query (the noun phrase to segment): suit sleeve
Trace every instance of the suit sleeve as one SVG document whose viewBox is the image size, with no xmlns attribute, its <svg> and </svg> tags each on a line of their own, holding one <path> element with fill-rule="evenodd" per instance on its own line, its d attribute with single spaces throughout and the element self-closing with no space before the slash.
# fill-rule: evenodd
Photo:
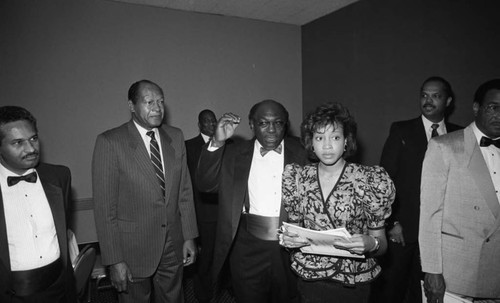
<svg viewBox="0 0 500 303">
<path fill-rule="evenodd" d="M 443 156 L 443 152 L 440 145 L 434 140 L 430 140 L 423 164 L 421 183 L 421 202 L 419 232 L 419 243 L 422 267 L 423 272 L 432 273 L 442 273 L 442 240 L 441 236 L 444 202 L 449 170 Z"/>
<path fill-rule="evenodd" d="M 208 144 L 202 148 L 199 160 L 198 165 L 196 172 L 196 182 L 199 191 L 204 192 L 208 192 L 215 193 L 218 191 L 219 183 L 219 179 L 221 168 L 223 156 L 226 146 L 221 147 L 215 151 L 207 151 Z"/>
<path fill-rule="evenodd" d="M 391 126 L 389 135 L 384 145 L 382 154 L 380 164 L 387 172 L 392 180 L 396 179 L 398 175 L 398 169 L 399 165 L 400 157 L 403 147 L 403 140 L 398 129 L 398 125 L 394 122 Z M 398 211 L 399 207 L 398 206 L 399 202 L 397 196 L 392 207 L 393 208 L 393 212 L 389 220 L 392 222 L 397 221 L 399 216 Z"/>
<path fill-rule="evenodd" d="M 117 158 L 113 150 L 111 142 L 103 135 L 97 137 L 94 151 L 92 165 L 92 177 L 94 208 L 94 213 L 97 232 L 103 259 L 103 264 L 107 265 L 114 264 L 121 262 L 123 258 L 117 219 L 117 206 L 119 194 L 119 176 Z"/>
<path fill-rule="evenodd" d="M 193 193 L 190 174 L 187 163 L 186 149 L 183 138 L 181 139 L 182 157 L 182 162 L 181 179 L 179 193 L 179 199 L 178 204 L 181 215 L 182 229 L 184 240 L 188 240 L 196 238 L 198 235 L 198 233 L 195 210 L 193 197 Z"/>
</svg>

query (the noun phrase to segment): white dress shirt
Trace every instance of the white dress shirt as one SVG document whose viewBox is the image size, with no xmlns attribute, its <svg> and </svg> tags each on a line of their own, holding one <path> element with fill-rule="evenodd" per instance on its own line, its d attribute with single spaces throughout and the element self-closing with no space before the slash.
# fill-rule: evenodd
<svg viewBox="0 0 500 303">
<path fill-rule="evenodd" d="M 426 133 L 427 141 L 429 141 L 432 137 L 432 126 L 433 124 L 437 124 L 439 125 L 437 129 L 438 135 L 442 135 L 447 133 L 446 126 L 444 120 L 444 119 L 437 123 L 435 123 L 429 120 L 424 116 L 422 114 L 422 119 L 424 127 Z"/>
<path fill-rule="evenodd" d="M 495 145 L 491 145 L 487 147 L 480 147 L 481 152 L 488 168 L 495 190 L 499 203 L 500 201 L 500 192 L 499 194 L 500 186 L 500 149 L 494 146 Z M 488 137 L 477 128 L 475 122 L 472 123 L 472 128 L 477 140 L 479 146 L 480 141 L 483 136 Z M 493 139 L 499 139 L 497 138 L 490 138 Z"/>
<path fill-rule="evenodd" d="M 150 147 L 151 137 L 146 134 L 146 133 L 150 131 L 146 129 L 134 121 L 134 123 L 139 132 L 148 152 L 148 155 L 150 155 Z M 158 128 L 152 128 L 154 129 L 150 129 L 155 133 L 155 138 L 159 146 L 161 159 L 162 167 L 163 172 L 165 173 L 165 165 L 163 160 L 163 156 L 161 140 L 159 133 Z"/>
<path fill-rule="evenodd" d="M 269 151 L 263 158 L 260 152 L 261 144 L 255 139 L 254 150 L 248 182 L 249 202 L 250 206 L 249 213 L 262 216 L 273 217 L 279 217 L 281 205 L 282 175 L 284 168 L 284 141 L 281 142 L 282 146 L 282 150 L 281 155 L 274 151 Z"/>
<path fill-rule="evenodd" d="M 38 176 L 36 183 L 30 183 L 25 181 L 21 181 L 15 185 L 11 186 L 7 186 L 7 176 L 19 176 L 6 168 L 0 164 L 0 184 L 6 223 L 11 271 L 29 270 L 45 266 L 53 262 L 59 258 L 60 254 L 60 250 L 55 226 L 50 206 L 39 178 Z M 36 170 L 30 169 L 24 174 L 26 175 Z"/>
<path fill-rule="evenodd" d="M 211 137 L 208 136 L 202 133 L 199 134 L 202 136 L 202 137 L 205 143 L 209 142 L 211 138 Z"/>
</svg>

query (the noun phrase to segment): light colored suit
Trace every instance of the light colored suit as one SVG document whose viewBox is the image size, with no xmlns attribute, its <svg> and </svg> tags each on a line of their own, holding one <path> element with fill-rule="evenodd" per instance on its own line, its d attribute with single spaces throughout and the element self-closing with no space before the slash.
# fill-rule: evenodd
<svg viewBox="0 0 500 303">
<path fill-rule="evenodd" d="M 472 297 L 489 298 L 500 298 L 500 205 L 487 167 L 471 125 L 465 129 L 432 139 L 429 143 L 423 165 L 421 191 L 421 207 L 419 240 L 423 272 L 430 273 L 443 273 L 447 290 Z"/>
<path fill-rule="evenodd" d="M 182 250 L 184 241 L 198 236 L 190 177 L 187 167 L 184 139 L 180 129 L 164 125 L 159 128 L 163 161 L 165 172 L 165 196 L 163 196 L 147 149 L 134 123 L 131 121 L 98 136 L 94 152 L 92 169 L 95 217 L 103 264 L 109 265 L 125 261 L 129 267 L 134 277 L 151 277 L 157 268 L 164 250 L 167 233 L 173 239 L 173 248 L 181 263 L 183 258 Z"/>
</svg>

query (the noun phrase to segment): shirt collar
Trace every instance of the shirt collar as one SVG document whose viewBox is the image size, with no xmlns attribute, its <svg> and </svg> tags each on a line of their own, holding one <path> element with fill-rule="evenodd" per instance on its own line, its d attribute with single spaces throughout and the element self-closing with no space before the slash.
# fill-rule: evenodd
<svg viewBox="0 0 500 303">
<path fill-rule="evenodd" d="M 428 119 L 423 115 L 421 115 L 424 126 L 424 128 L 427 132 L 428 131 L 430 130 L 432 125 L 434 124 L 438 124 L 439 126 L 438 128 L 442 129 L 443 128 L 445 124 L 443 119 L 439 122 L 437 123 L 433 122 Z"/>
<path fill-rule="evenodd" d="M 6 188 L 7 186 L 7 177 L 12 176 L 23 176 L 33 172 L 36 171 L 35 168 L 31 168 L 29 169 L 21 175 L 18 175 L 18 174 L 11 171 L 4 166 L 0 162 L 0 186 Z"/>
<path fill-rule="evenodd" d="M 150 138 L 145 134 L 150 131 L 146 129 L 140 125 L 134 120 L 133 119 L 134 124 L 139 132 L 141 136 L 141 138 Z M 151 130 L 155 133 L 155 137 L 157 138 L 159 137 L 159 133 L 158 128 L 152 128 Z"/>
<path fill-rule="evenodd" d="M 202 133 L 199 134 L 202 136 L 202 137 L 205 143 L 206 143 L 212 138 Z"/>
<path fill-rule="evenodd" d="M 477 142 L 479 146 L 480 142 L 480 141 L 483 136 L 489 138 L 489 137 L 482 132 L 477 126 L 475 121 L 471 123 L 471 126 Z M 499 138 L 490 138 L 493 139 L 494 140 Z"/>
<path fill-rule="evenodd" d="M 260 148 L 263 147 L 257 139 L 256 138 L 254 145 L 254 154 L 255 152 L 259 153 L 259 157 L 260 155 Z M 283 138 L 280 144 L 282 147 L 283 152 L 281 153 L 283 156 L 284 152 L 284 140 Z"/>
</svg>

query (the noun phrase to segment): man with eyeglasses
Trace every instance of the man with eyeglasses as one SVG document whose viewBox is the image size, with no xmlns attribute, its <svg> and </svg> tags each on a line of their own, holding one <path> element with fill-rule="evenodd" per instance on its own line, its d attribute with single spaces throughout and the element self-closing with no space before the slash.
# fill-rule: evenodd
<svg viewBox="0 0 500 303">
<path fill-rule="evenodd" d="M 425 273 L 424 286 L 427 302 L 442 302 L 445 291 L 450 292 L 480 300 L 500 301 L 500 145 L 500 78 L 483 83 L 477 90 L 474 97 L 473 112 L 476 120 L 463 130 L 432 139 L 429 144 L 423 164 L 421 192 L 421 208 L 419 238 L 422 265 L 422 269 Z"/>
<path fill-rule="evenodd" d="M 228 259 L 231 272 L 232 284 L 237 302 L 294 302 L 298 300 L 295 276 L 291 272 L 288 253 L 278 244 L 277 229 L 287 217 L 281 203 L 281 182 L 284 165 L 293 162 L 304 165 L 308 156 L 297 138 L 285 137 L 288 124 L 288 112 L 281 104 L 273 100 L 265 100 L 251 107 L 249 115 L 250 128 L 254 134 L 254 139 L 227 145 L 226 140 L 233 136 L 235 129 L 240 122 L 240 117 L 231 113 L 226 113 L 219 119 L 214 137 L 210 145 L 201 152 L 196 178 L 200 191 L 219 192 L 219 211 L 214 258 L 214 275 L 218 276 L 224 263 Z"/>
<path fill-rule="evenodd" d="M 131 85 L 128 92 L 128 105 L 132 118 L 123 125 L 100 134 L 97 138 L 93 156 L 92 171 L 95 220 L 103 264 L 109 266 L 111 283 L 119 293 L 118 298 L 120 303 L 154 303 L 184 302 L 182 287 L 183 267 L 194 263 L 197 255 L 194 239 L 198 236 L 191 182 L 187 166 L 184 139 L 181 130 L 164 124 L 164 91 L 156 84 L 148 80 L 141 80 Z"/>
</svg>

